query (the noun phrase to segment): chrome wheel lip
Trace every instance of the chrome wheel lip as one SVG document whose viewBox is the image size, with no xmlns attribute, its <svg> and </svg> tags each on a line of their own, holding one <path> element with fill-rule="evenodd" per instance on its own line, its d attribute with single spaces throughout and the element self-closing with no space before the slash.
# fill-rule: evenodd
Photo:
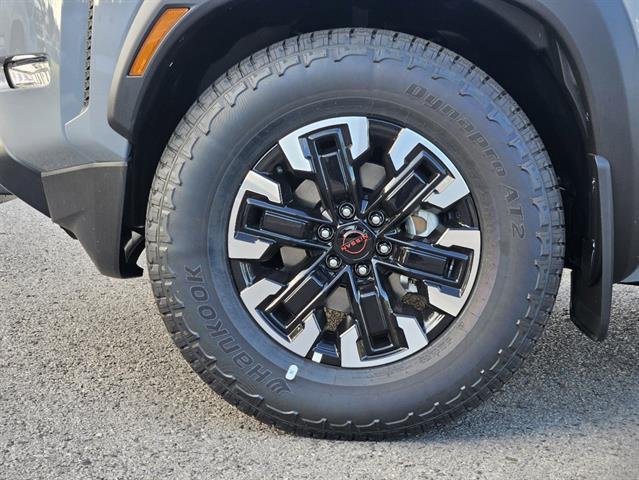
<svg viewBox="0 0 639 480">
<path fill-rule="evenodd" d="M 387 225 L 396 219 L 385 216 L 381 225 L 371 225 L 370 215 L 376 212 L 369 203 L 369 208 L 362 212 L 353 204 L 353 215 L 343 215 L 339 205 L 333 205 L 332 212 L 325 211 L 321 220 L 332 227 L 334 232 L 330 239 L 315 237 L 322 245 L 317 246 L 321 252 L 307 272 L 319 264 L 328 265 L 328 254 L 335 249 L 346 222 L 358 222 L 372 233 L 370 254 L 360 259 L 351 260 L 339 254 L 340 264 L 329 268 L 334 274 L 331 281 L 336 284 L 348 276 L 350 284 L 358 283 L 357 267 L 364 262 L 370 262 L 369 276 L 378 282 L 378 267 L 392 268 L 387 257 L 395 252 L 382 255 L 377 251 L 378 239 L 385 243 L 392 229 Z M 391 165 L 400 181 L 388 183 L 381 193 L 391 193 L 406 180 L 410 154 L 417 148 L 423 148 L 445 167 L 446 175 L 428 197 L 428 204 L 438 209 L 445 209 L 470 196 L 470 189 L 454 163 L 436 146 L 426 138 L 412 130 L 401 127 L 388 153 Z M 286 285 L 264 277 L 241 289 L 240 298 L 258 325 L 279 344 L 298 355 L 323 364 L 323 355 L 311 349 L 321 334 L 322 327 L 315 310 L 300 320 L 297 330 L 289 334 L 284 333 L 270 321 L 259 306 L 286 290 Z M 421 322 L 414 316 L 393 312 L 397 331 L 403 335 L 405 346 L 375 355 L 362 354 L 361 342 L 366 334 L 357 321 L 339 333 L 336 343 L 339 354 L 339 366 L 345 368 L 363 368 L 387 365 L 417 353 L 430 343 L 427 327 L 432 326 L 427 322 Z M 244 178 L 234 201 L 229 222 L 227 239 L 229 258 L 233 261 L 261 261 L 272 248 L 278 248 L 277 242 L 255 236 L 248 236 L 236 228 L 246 194 L 256 195 L 276 205 L 284 205 L 284 194 L 279 183 L 265 174 L 252 170 Z M 351 163 L 370 149 L 370 140 L 368 133 L 370 118 L 352 116 L 331 118 L 312 123 L 296 130 L 280 140 L 278 144 L 291 171 L 307 175 L 317 175 L 317 168 L 304 149 L 302 139 L 323 129 L 345 129 L 350 139 L 347 155 Z M 479 229 L 445 228 L 433 246 L 460 249 L 470 251 L 466 275 L 457 294 L 452 295 L 450 289 L 424 281 L 430 304 L 439 311 L 456 318 L 467 303 L 477 279 L 481 253 L 481 234 Z M 427 198 L 419 198 L 419 205 Z"/>
</svg>

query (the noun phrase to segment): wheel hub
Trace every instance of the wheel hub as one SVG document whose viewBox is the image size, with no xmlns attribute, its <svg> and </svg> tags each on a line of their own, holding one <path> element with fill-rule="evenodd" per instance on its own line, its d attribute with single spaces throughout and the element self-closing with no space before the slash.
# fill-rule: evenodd
<svg viewBox="0 0 639 480">
<path fill-rule="evenodd" d="M 375 235 L 371 230 L 365 227 L 361 222 L 357 224 L 344 227 L 339 230 L 333 243 L 333 250 L 343 259 L 345 263 L 351 264 L 364 261 L 370 259 L 374 253 Z"/>
</svg>

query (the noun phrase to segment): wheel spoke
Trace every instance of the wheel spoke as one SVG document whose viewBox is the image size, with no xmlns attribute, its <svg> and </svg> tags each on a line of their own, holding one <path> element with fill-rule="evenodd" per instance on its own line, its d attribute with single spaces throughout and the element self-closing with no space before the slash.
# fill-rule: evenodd
<svg viewBox="0 0 639 480">
<path fill-rule="evenodd" d="M 264 306 L 264 312 L 287 333 L 295 331 L 301 322 L 305 321 L 308 316 L 325 301 L 326 297 L 332 292 L 345 269 L 335 271 L 326 267 L 323 255 L 310 267 L 300 272 L 272 299 Z"/>
<path fill-rule="evenodd" d="M 435 189 L 428 194 L 424 201 L 434 206 L 445 209 L 451 206 L 469 194 L 469 190 L 461 174 L 454 164 L 443 151 L 431 142 L 422 136 L 410 130 L 403 129 L 400 133 L 389 153 L 392 163 L 396 169 L 407 162 L 415 151 L 426 151 L 440 162 L 445 169 L 446 173 L 444 178 L 440 180 Z"/>
<path fill-rule="evenodd" d="M 237 231 L 270 242 L 277 242 L 278 244 L 307 249 L 327 249 L 326 245 L 315 238 L 315 233 L 318 227 L 328 223 L 325 219 L 318 218 L 302 210 L 274 204 L 260 199 L 247 198 L 243 220 Z"/>
<path fill-rule="evenodd" d="M 360 331 L 365 351 L 370 355 L 386 351 L 391 347 L 401 345 L 401 337 L 397 332 L 395 315 L 388 295 L 379 277 L 375 274 L 372 279 L 360 279 L 350 274 L 350 287 L 351 301 L 354 319 Z"/>
<path fill-rule="evenodd" d="M 378 264 L 413 279 L 425 281 L 446 291 L 454 293 L 460 289 L 466 274 L 472 265 L 472 252 L 455 250 L 439 245 L 432 245 L 414 240 L 409 240 L 392 237 L 388 239 L 393 246 L 392 256 L 379 260 Z"/>
<path fill-rule="evenodd" d="M 460 278 L 464 280 L 464 284 L 459 284 L 459 288 L 451 289 L 442 284 L 433 283 L 427 284 L 428 300 L 431 305 L 447 314 L 455 316 L 459 315 L 467 300 L 470 294 L 476 278 L 479 266 L 481 243 L 481 235 L 479 230 L 463 229 L 447 229 L 438 240 L 437 245 L 443 247 L 460 247 L 471 252 L 470 266 L 468 273 Z"/>
<path fill-rule="evenodd" d="M 382 231 L 387 231 L 402 221 L 422 202 L 426 202 L 443 209 L 449 207 L 467 195 L 469 191 L 459 172 L 448 158 L 433 144 L 420 135 L 410 130 L 402 129 L 398 135 L 389 152 L 389 158 L 396 175 L 382 189 L 379 194 L 370 205 L 369 210 L 383 210 L 389 219 Z"/>
<path fill-rule="evenodd" d="M 370 205 L 369 210 L 382 210 L 389 220 L 386 224 L 384 230 L 388 230 L 407 217 L 420 203 L 423 199 L 434 192 L 437 185 L 446 178 L 446 172 L 442 165 L 423 148 L 418 141 L 420 137 L 413 132 L 405 129 L 400 132 L 389 153 L 396 175 L 382 188 L 380 192 Z"/>
<path fill-rule="evenodd" d="M 415 317 L 403 315 L 397 315 L 396 318 L 398 328 L 402 333 L 406 341 L 407 346 L 389 354 L 372 358 L 363 358 L 357 343 L 360 337 L 359 330 L 357 324 L 353 325 L 340 336 L 340 344 L 341 366 L 348 368 L 361 368 L 377 366 L 393 362 L 406 357 L 420 350 L 428 344 L 428 340 L 426 335 L 420 326 L 418 321 Z"/>
<path fill-rule="evenodd" d="M 292 133 L 280 141 L 280 145 L 292 168 L 298 171 L 314 172 L 316 183 L 324 207 L 334 219 L 338 216 L 337 206 L 347 201 L 358 208 L 361 196 L 361 185 L 354 168 L 354 161 L 364 153 L 369 147 L 368 119 L 364 117 L 343 117 L 326 121 L 317 122 Z"/>
<path fill-rule="evenodd" d="M 235 259 L 258 260 L 263 258 L 269 249 L 274 243 L 273 241 L 261 239 L 254 235 L 238 232 L 238 224 L 240 221 L 239 212 L 245 197 L 249 192 L 256 195 L 260 195 L 267 198 L 271 202 L 278 204 L 283 204 L 282 193 L 280 187 L 276 182 L 265 176 L 250 170 L 241 186 L 232 207 L 228 232 L 228 252 L 229 258 Z"/>
<path fill-rule="evenodd" d="M 374 270 L 372 278 L 361 279 L 352 274 L 349 276 L 350 282 L 350 291 L 353 317 L 357 328 L 357 338 L 361 341 L 362 351 L 365 356 L 369 356 L 383 354 L 393 350 L 404 348 L 409 340 L 402 333 L 402 329 L 399 324 L 400 315 L 396 314 L 392 303 L 378 270 Z M 346 339 L 355 334 L 348 333 Z"/>
<path fill-rule="evenodd" d="M 251 286 L 243 290 L 240 295 L 245 305 L 253 317 L 259 325 L 271 334 L 269 335 L 282 345 L 301 356 L 306 356 L 309 352 L 319 337 L 321 332 L 317 319 L 312 311 L 306 316 L 295 331 L 290 335 L 285 335 L 275 329 L 270 322 L 266 320 L 261 312 L 259 307 L 266 302 L 268 298 L 276 294 L 284 288 L 284 285 L 278 283 L 268 279 L 262 279 Z"/>
</svg>

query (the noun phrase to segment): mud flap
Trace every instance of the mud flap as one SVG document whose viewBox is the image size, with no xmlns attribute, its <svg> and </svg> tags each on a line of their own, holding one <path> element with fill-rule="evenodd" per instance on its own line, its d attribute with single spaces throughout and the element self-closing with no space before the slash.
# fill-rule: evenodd
<svg viewBox="0 0 639 480">
<path fill-rule="evenodd" d="M 610 319 L 613 275 L 614 247 L 614 212 L 611 170 L 609 162 L 603 157 L 591 155 L 588 163 L 591 185 L 588 201 L 588 223 L 582 243 L 582 251 L 581 268 L 572 270 L 571 283 L 571 318 L 577 327 L 593 340 L 601 341 L 606 338 Z"/>
</svg>

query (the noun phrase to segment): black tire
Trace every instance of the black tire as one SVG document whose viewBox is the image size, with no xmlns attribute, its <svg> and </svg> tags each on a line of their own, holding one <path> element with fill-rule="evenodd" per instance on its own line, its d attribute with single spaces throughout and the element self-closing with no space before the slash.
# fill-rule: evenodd
<svg viewBox="0 0 639 480">
<path fill-rule="evenodd" d="M 465 59 L 433 43 L 404 34 L 368 29 L 343 29 L 302 35 L 261 50 L 231 69 L 201 95 L 175 130 L 158 166 L 149 201 L 146 230 L 149 272 L 158 307 L 177 346 L 195 371 L 222 397 L 247 413 L 286 430 L 312 436 L 351 439 L 375 439 L 414 434 L 456 418 L 500 388 L 522 362 L 540 336 L 555 301 L 563 265 L 564 225 L 562 204 L 555 174 L 538 134 L 518 105 L 495 81 Z M 226 230 L 233 199 L 246 172 L 277 139 L 304 124 L 330 116 L 353 114 L 374 115 L 396 120 L 426 134 L 455 159 L 473 193 L 482 229 L 481 269 L 472 294 L 460 316 L 430 345 L 411 357 L 379 368 L 349 369 L 320 365 L 296 356 L 270 339 L 247 313 L 234 286 L 227 257 Z M 283 379 L 293 362 L 301 367 L 293 382 Z"/>
</svg>

